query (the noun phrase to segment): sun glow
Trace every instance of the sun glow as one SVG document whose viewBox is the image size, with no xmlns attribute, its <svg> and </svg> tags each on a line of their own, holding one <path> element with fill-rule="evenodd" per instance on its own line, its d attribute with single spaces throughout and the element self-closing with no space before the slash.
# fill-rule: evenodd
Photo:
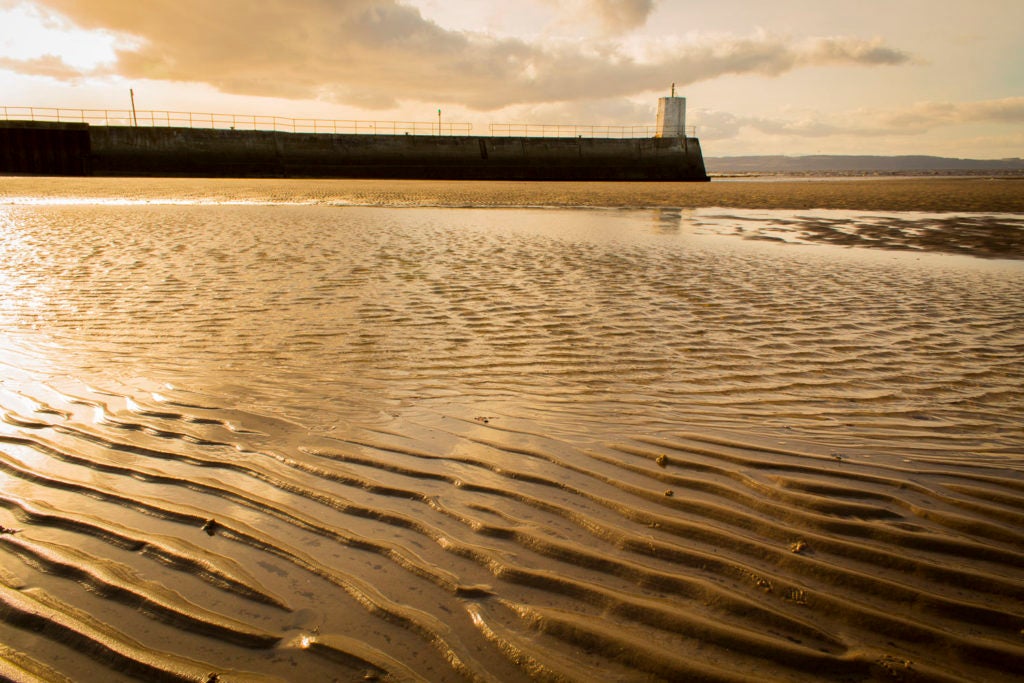
<svg viewBox="0 0 1024 683">
<path fill-rule="evenodd" d="M 34 5 L 23 3 L 8 9 L 0 9 L 0 26 L 4 26 L 0 38 L 0 58 L 25 62 L 48 57 L 58 57 L 65 65 L 87 72 L 115 61 L 117 47 L 128 47 L 136 41 L 106 30 L 87 30 L 76 27 L 61 15 L 47 11 Z"/>
</svg>

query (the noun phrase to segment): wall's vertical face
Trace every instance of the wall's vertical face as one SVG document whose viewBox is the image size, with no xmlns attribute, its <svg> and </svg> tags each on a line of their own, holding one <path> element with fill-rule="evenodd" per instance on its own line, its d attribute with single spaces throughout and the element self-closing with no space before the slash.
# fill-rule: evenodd
<svg viewBox="0 0 1024 683">
<path fill-rule="evenodd" d="M 92 127 L 92 172 L 98 175 L 167 175 L 249 177 L 363 177 L 392 178 L 568 180 L 707 180 L 697 141 L 680 137 L 620 139 L 610 138 L 490 138 L 466 136 L 418 136 L 288 133 L 168 128 Z"/>
<path fill-rule="evenodd" d="M 418 136 L 286 133 L 205 129 L 89 126 L 85 124 L 51 124 L 0 121 L 0 173 L 30 173 L 52 175 L 239 177 L 329 177 L 477 179 L 652 181 L 707 180 L 697 139 L 676 136 L 656 138 L 493 138 L 466 136 Z"/>
<path fill-rule="evenodd" d="M 709 180 L 705 166 L 699 139 L 695 138 L 685 138 L 686 163 L 688 175 L 690 180 Z"/>
<path fill-rule="evenodd" d="M 672 138 L 685 136 L 685 123 L 686 101 L 685 97 L 664 97 L 659 99 L 658 106 L 656 137 L 668 137 Z"/>
<path fill-rule="evenodd" d="M 0 125 L 0 173 L 56 175 L 82 175 L 87 173 L 90 154 L 90 138 L 86 124 L 68 124 L 10 121 L 2 121 Z"/>
</svg>

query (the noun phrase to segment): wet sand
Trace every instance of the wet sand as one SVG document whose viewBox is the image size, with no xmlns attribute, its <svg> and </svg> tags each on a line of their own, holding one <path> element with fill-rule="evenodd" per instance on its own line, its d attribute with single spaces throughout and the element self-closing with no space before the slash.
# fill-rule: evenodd
<svg viewBox="0 0 1024 683">
<path fill-rule="evenodd" d="M 403 680 L 1014 681 L 1024 669 L 1024 278 L 1019 242 L 1019 186 L 1005 180 L 1001 199 L 970 180 L 827 181 L 712 183 L 692 191 L 722 193 L 690 212 L 682 202 L 690 187 L 265 181 L 14 180 L 0 203 L 0 677 L 16 680 Z M 861 187 L 902 207 L 818 205 Z M 815 206 L 780 210 L 758 202 L 808 200 Z M 558 208 L 572 201 L 604 211 Z"/>
<path fill-rule="evenodd" d="M 60 198 L 201 201 L 271 201 L 334 203 L 375 206 L 506 207 L 536 206 L 574 208 L 583 207 L 631 208 L 676 207 L 680 208 L 721 207 L 760 209 L 842 209 L 864 211 L 919 211 L 1024 212 L 1024 179 L 1000 177 L 931 178 L 901 177 L 830 179 L 754 180 L 716 179 L 709 183 L 630 183 L 358 180 L 266 180 L 220 179 L 212 182 L 199 179 L 22 178 L 9 176 L 0 182 L 0 203 L 25 196 L 36 198 Z"/>
</svg>

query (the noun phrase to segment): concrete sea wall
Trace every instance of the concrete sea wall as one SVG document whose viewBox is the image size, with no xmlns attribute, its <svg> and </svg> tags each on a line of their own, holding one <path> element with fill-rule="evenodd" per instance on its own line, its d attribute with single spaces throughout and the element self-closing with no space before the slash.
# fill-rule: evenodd
<svg viewBox="0 0 1024 683">
<path fill-rule="evenodd" d="M 69 123 L 65 124 L 11 121 L 0 121 L 0 173 L 18 174 L 65 175 L 88 175 L 90 171 L 90 127 L 83 123 Z"/>
<path fill-rule="evenodd" d="M 562 138 L 328 134 L 177 128 L 80 126 L 74 130 L 79 137 L 83 128 L 88 139 L 85 151 L 78 141 L 51 168 L 2 163 L 8 157 L 0 151 L 0 172 L 116 176 L 269 177 L 363 177 L 396 178 L 564 180 L 649 180 L 660 181 L 707 180 L 699 142 L 696 138 Z M 51 126 L 52 140 L 40 141 L 26 130 L 9 135 L 13 148 L 41 147 L 62 149 L 64 137 L 72 130 Z"/>
</svg>

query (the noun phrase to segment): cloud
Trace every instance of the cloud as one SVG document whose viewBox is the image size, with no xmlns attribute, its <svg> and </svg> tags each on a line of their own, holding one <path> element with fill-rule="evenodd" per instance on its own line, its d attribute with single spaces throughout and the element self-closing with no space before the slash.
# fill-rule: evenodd
<svg viewBox="0 0 1024 683">
<path fill-rule="evenodd" d="M 582 27 L 597 27 L 603 35 L 608 36 L 623 34 L 644 26 L 656 5 L 656 0 L 539 0 L 554 11 L 556 16 L 556 25 L 572 30 L 578 30 Z"/>
<path fill-rule="evenodd" d="M 815 117 L 785 121 L 760 118 L 747 118 L 745 124 L 765 134 L 774 135 L 793 136 L 809 138 L 814 137 L 826 137 L 846 132 L 846 130 L 836 125 L 825 122 Z"/>
<path fill-rule="evenodd" d="M 739 135 L 746 124 L 743 119 L 727 112 L 708 110 L 698 110 L 697 115 L 689 120 L 696 119 L 699 125 L 697 131 L 702 140 L 725 140 L 734 138 Z"/>
<path fill-rule="evenodd" d="M 22 59 L 0 56 L 0 69 L 8 70 L 31 76 L 42 76 L 64 81 L 77 81 L 85 75 L 82 71 L 68 64 L 59 56 L 48 54 L 36 58 Z"/>
<path fill-rule="evenodd" d="M 807 42 L 804 53 L 809 62 L 822 64 L 850 62 L 865 65 L 892 65 L 906 63 L 910 58 L 906 52 L 885 46 L 880 39 L 868 41 L 839 37 L 820 38 Z"/>
<path fill-rule="evenodd" d="M 502 110 L 504 120 L 517 123 L 526 122 L 541 124 L 571 124 L 578 122 L 589 124 L 596 122 L 623 122 L 627 125 L 654 125 L 656 111 L 654 102 L 637 103 L 627 98 L 615 98 L 589 101 L 574 101 L 516 105 Z"/>
<path fill-rule="evenodd" d="M 957 107 L 962 121 L 985 122 L 1024 123 L 1024 97 L 1013 97 L 983 102 L 962 104 Z"/>
<path fill-rule="evenodd" d="M 724 112 L 700 110 L 694 118 L 697 120 L 699 137 L 706 140 L 724 140 L 738 137 L 744 129 L 753 130 L 760 134 L 789 137 L 816 138 L 849 133 L 851 129 L 845 128 L 840 124 L 823 120 L 821 116 L 804 114 L 799 119 L 791 119 L 739 116 Z"/>
<path fill-rule="evenodd" d="M 696 37 L 662 46 L 661 52 L 641 57 L 608 39 L 581 39 L 539 43 L 446 29 L 424 18 L 417 9 L 393 0 L 266 0 L 254 4 L 248 0 L 151 0 L 129 3 L 112 0 L 36 0 L 82 27 L 135 36 L 139 41 L 118 50 L 116 71 L 124 77 L 206 83 L 226 93 L 291 98 L 318 98 L 368 108 L 386 108 L 410 100 L 488 110 L 519 104 L 614 98 L 663 89 L 672 82 L 684 85 L 729 74 L 756 74 L 776 76 L 799 67 L 815 65 L 891 65 L 907 62 L 909 55 L 878 42 L 849 37 L 829 37 L 798 41 L 760 33 L 747 37 Z M 586 0 L 602 20 L 626 27 L 643 24 L 653 8 L 652 0 Z"/>
<path fill-rule="evenodd" d="M 828 117 L 820 114 L 803 114 L 799 119 L 791 120 L 779 118 L 743 117 L 724 112 L 701 110 L 697 115 L 700 137 L 709 140 L 722 140 L 738 137 L 744 128 L 768 135 L 810 138 L 842 135 L 867 137 L 920 135 L 941 127 L 960 125 L 997 123 L 1015 125 L 1024 123 L 1024 97 L 1007 98 L 960 103 L 940 102 L 924 102 L 897 109 L 848 112 Z"/>
<path fill-rule="evenodd" d="M 1002 99 L 960 103 L 919 103 L 904 109 L 884 113 L 879 116 L 881 124 L 890 128 L 924 129 L 942 125 L 974 123 L 1024 123 L 1024 97 L 1012 97 Z"/>
<path fill-rule="evenodd" d="M 590 0 L 588 4 L 606 29 L 610 32 L 617 32 L 639 28 L 645 24 L 655 5 L 654 0 Z"/>
</svg>

